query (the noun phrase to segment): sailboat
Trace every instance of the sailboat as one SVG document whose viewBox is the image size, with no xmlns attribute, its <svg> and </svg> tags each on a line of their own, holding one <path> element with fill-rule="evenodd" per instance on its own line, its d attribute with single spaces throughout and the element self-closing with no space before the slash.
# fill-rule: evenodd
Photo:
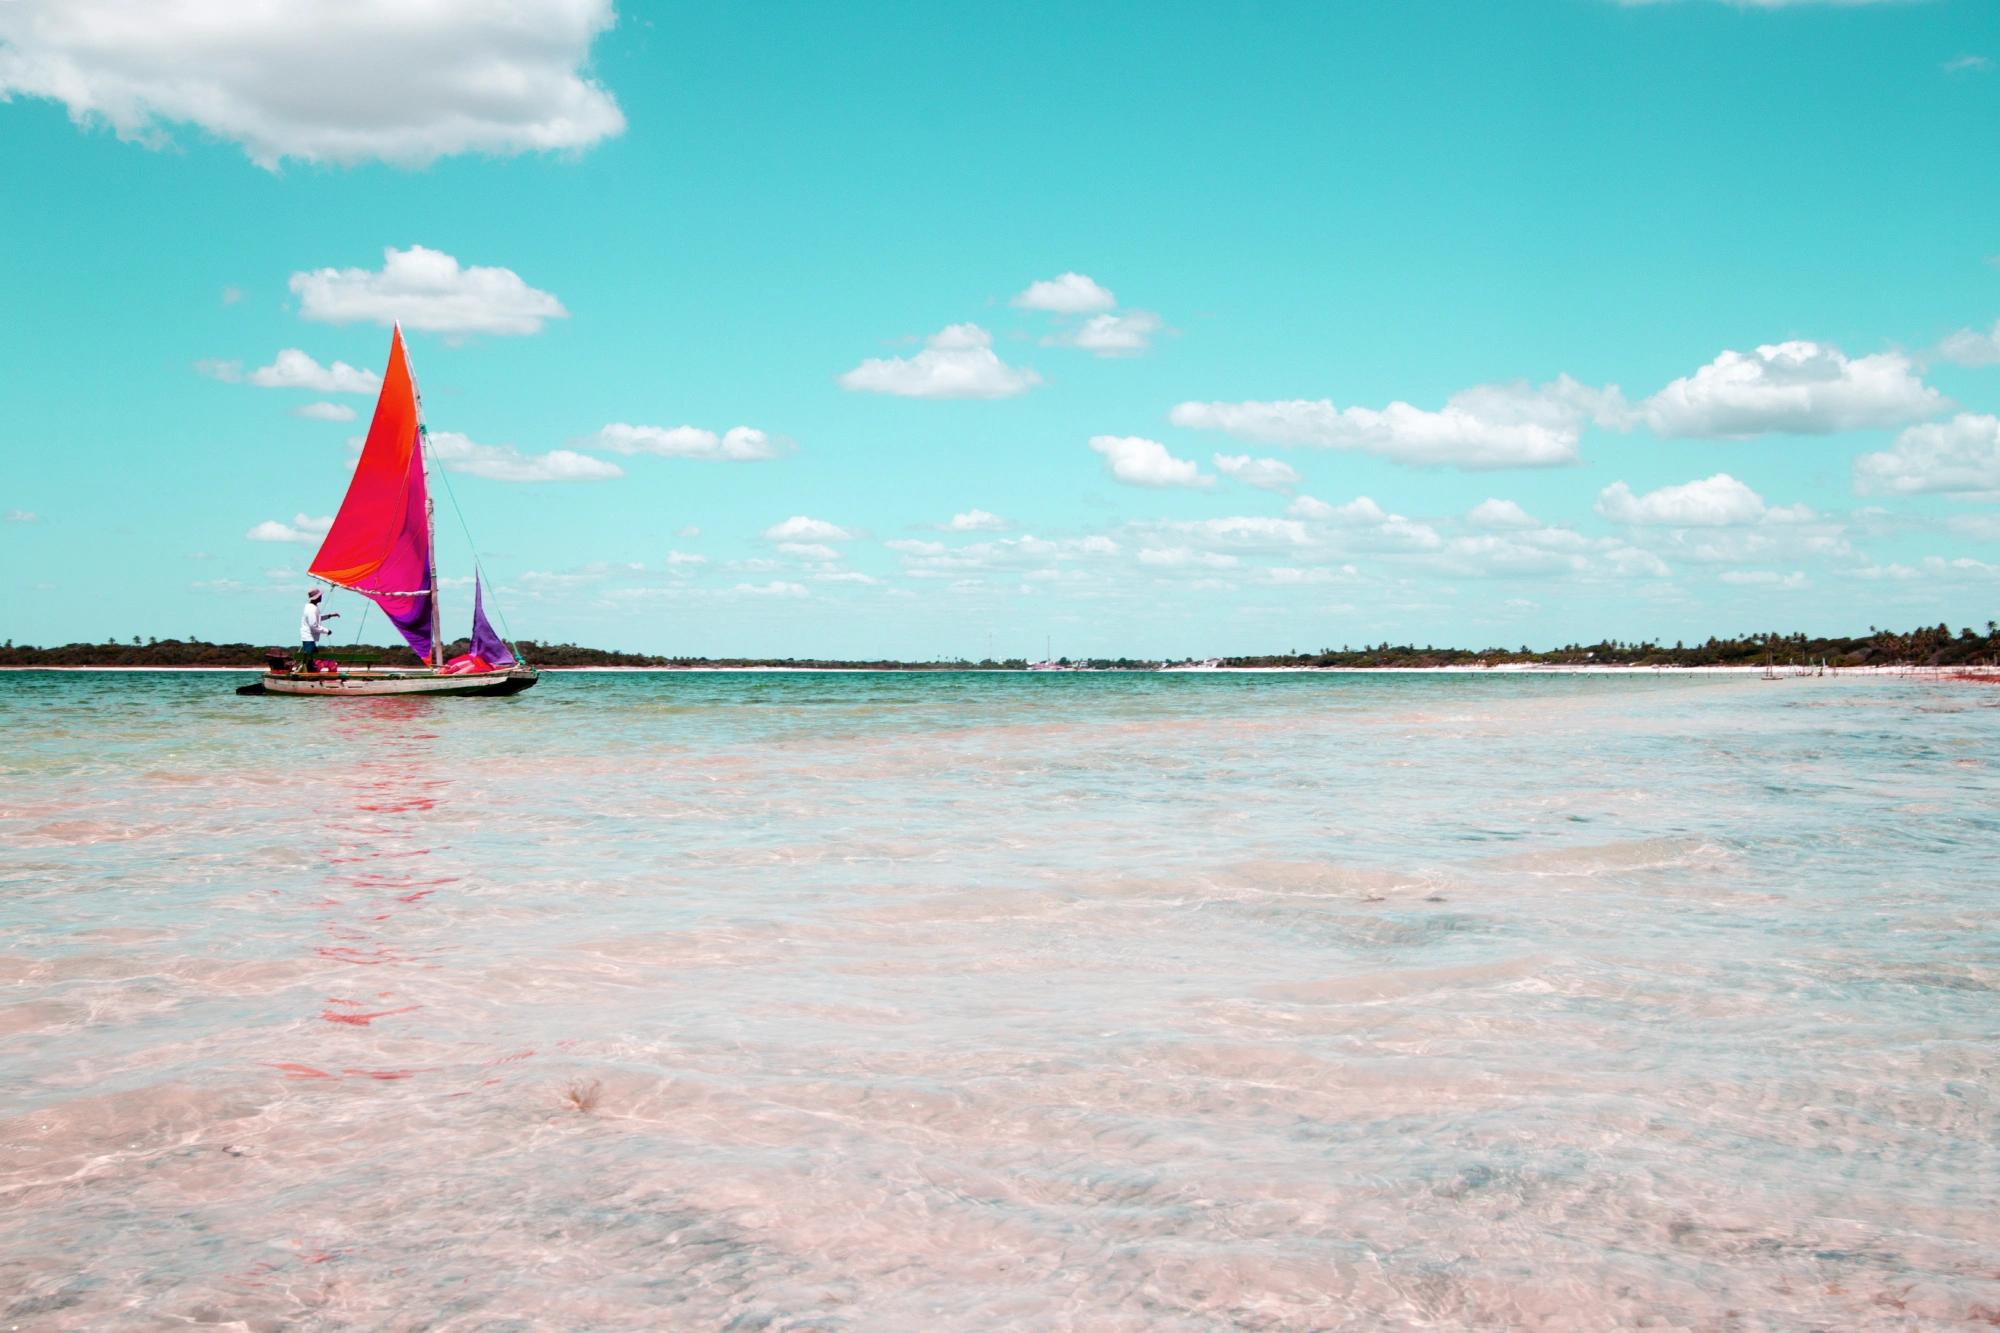
<svg viewBox="0 0 2000 1333">
<path fill-rule="evenodd" d="M 238 693 L 316 696 L 443 695 L 510 695 L 531 688 L 539 677 L 494 630 L 484 614 L 482 583 L 475 572 L 471 641 L 467 654 L 446 663 L 441 635 L 432 505 L 428 484 L 428 436 L 399 324 L 395 330 L 376 408 L 348 490 L 308 571 L 313 579 L 361 594 L 378 605 L 423 665 L 413 668 L 356 667 L 321 661 L 297 662 L 275 653 L 267 673 Z"/>
</svg>

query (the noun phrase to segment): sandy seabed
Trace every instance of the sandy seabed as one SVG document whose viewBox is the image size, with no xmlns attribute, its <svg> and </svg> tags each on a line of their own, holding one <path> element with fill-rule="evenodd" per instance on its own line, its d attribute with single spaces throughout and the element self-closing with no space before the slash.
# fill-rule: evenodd
<svg viewBox="0 0 2000 1333">
<path fill-rule="evenodd" d="M 1297 1330 L 1463 1329 L 1930 1330 L 2000 1322 L 2000 693 L 1865 672 L 1772 688 L 1750 672 L 1576 671 L 1100 674 L 1067 683 L 1012 673 L 558 672 L 504 705 L 388 697 L 306 709 L 249 705 L 202 672 L 8 674 L 0 687 L 0 1325 L 39 1330 L 284 1329 Z"/>
</svg>

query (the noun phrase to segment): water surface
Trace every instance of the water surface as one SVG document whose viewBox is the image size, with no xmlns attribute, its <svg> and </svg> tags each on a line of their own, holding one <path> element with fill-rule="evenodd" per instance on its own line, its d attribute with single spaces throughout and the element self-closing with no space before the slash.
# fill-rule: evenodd
<svg viewBox="0 0 2000 1333">
<path fill-rule="evenodd" d="M 222 674 L 0 673 L 0 1320 L 25 1328 L 758 1328 L 819 1329 L 1925 1328 L 2000 1322 L 2000 691 L 1889 680 L 1377 675 L 556 675 L 517 700 L 239 700 Z"/>
</svg>

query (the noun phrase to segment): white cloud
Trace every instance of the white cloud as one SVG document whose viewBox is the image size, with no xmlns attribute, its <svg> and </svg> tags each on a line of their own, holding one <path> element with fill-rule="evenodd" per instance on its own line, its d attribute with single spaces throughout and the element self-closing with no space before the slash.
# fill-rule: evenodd
<svg viewBox="0 0 2000 1333">
<path fill-rule="evenodd" d="M 1127 484 L 1151 487 L 1201 487 L 1209 485 L 1213 479 L 1201 475 L 1196 462 L 1173 457 L 1162 443 L 1145 438 L 1099 435 L 1091 438 L 1087 447 L 1103 456 L 1112 475 L 1119 481 Z"/>
<path fill-rule="evenodd" d="M 1947 558 L 1935 556 L 1926 556 L 1923 561 L 1925 569 L 1936 574 L 1968 574 L 1983 578 L 2000 578 L 2000 566 L 1968 557 Z"/>
<path fill-rule="evenodd" d="M 1854 466 L 1855 489 L 1862 494 L 1902 495 L 1924 493 L 2000 495 L 2000 417 L 1962 413 L 1948 422 L 1923 424 L 1903 430 L 1890 450 L 1860 455 Z"/>
<path fill-rule="evenodd" d="M 20 509 L 9 509 L 4 515 L 4 521 L 12 523 L 29 523 L 38 521 L 39 516 L 32 511 Z"/>
<path fill-rule="evenodd" d="M 531 287 L 509 268 L 461 266 L 455 257 L 417 244 L 404 251 L 386 247 L 382 270 L 324 268 L 292 274 L 288 286 L 300 298 L 300 314 L 304 319 L 333 323 L 373 322 L 385 326 L 400 322 L 407 328 L 440 333 L 513 335 L 538 333 L 546 320 L 566 317 L 568 313 L 554 295 Z"/>
<path fill-rule="evenodd" d="M 1159 315 L 1146 311 L 1132 311 L 1124 314 L 1105 313 L 1093 316 L 1074 328 L 1062 330 L 1043 339 L 1044 344 L 1073 346 L 1103 357 L 1137 356 L 1148 349 L 1152 336 L 1164 326 Z"/>
<path fill-rule="evenodd" d="M 765 530 L 762 537 L 773 542 L 826 542 L 854 540 L 859 534 L 826 521 L 801 515 L 795 515 Z"/>
<path fill-rule="evenodd" d="M 379 389 L 379 377 L 375 372 L 337 360 L 327 366 L 321 366 L 313 357 L 299 349 L 292 348 L 279 351 L 271 365 L 258 368 L 248 375 L 248 382 L 259 387 L 287 389 L 305 389 L 321 393 L 373 394 Z M 234 367 L 236 363 L 219 363 L 225 368 Z M 217 373 L 216 378 L 230 379 L 227 374 Z"/>
<path fill-rule="evenodd" d="M 264 542 L 314 543 L 320 540 L 331 527 L 332 517 L 315 518 L 299 512 L 289 524 L 273 520 L 261 521 L 244 534 L 248 540 Z"/>
<path fill-rule="evenodd" d="M 1218 452 L 1212 455 L 1213 464 L 1224 474 L 1253 487 L 1270 490 L 1287 490 L 1297 485 L 1301 479 L 1296 470 L 1280 460 L 1264 458 L 1255 458 L 1249 455 L 1230 455 Z"/>
<path fill-rule="evenodd" d="M 1718 577 L 1722 583 L 1738 586 L 1765 587 L 1786 590 L 1798 589 L 1808 586 L 1808 580 L 1802 570 L 1783 575 L 1777 571 L 1763 570 L 1747 571 L 1734 570 L 1721 573 Z"/>
<path fill-rule="evenodd" d="M 1334 505 L 1311 496 L 1300 496 L 1287 506 L 1286 512 L 1290 517 L 1310 521 L 1349 524 L 1376 525 L 1387 521 L 1391 516 L 1369 497 L 1361 496 L 1341 505 Z"/>
<path fill-rule="evenodd" d="M 1291 518 L 1309 521 L 1319 521 L 1332 519 L 1336 513 L 1336 506 L 1309 495 L 1304 495 L 1296 498 L 1287 505 L 1285 513 Z"/>
<path fill-rule="evenodd" d="M 1943 62 L 1941 68 L 1948 73 L 1985 73 L 1992 70 L 1994 63 L 1992 59 L 1983 55 L 1967 54 Z"/>
<path fill-rule="evenodd" d="M 1263 581 L 1276 586 L 1311 586 L 1333 584 L 1350 584 L 1362 581 L 1358 569 L 1352 563 L 1338 566 L 1321 566 L 1303 567 L 1281 566 L 1268 567 L 1261 571 Z"/>
<path fill-rule="evenodd" d="M 1591 387 L 1565 374 L 1538 386 L 1524 379 L 1472 386 L 1453 395 L 1448 404 L 1487 422 L 1506 424 L 1534 424 L 1555 432 L 1579 430 L 1586 423 L 1621 432 L 1629 430 L 1635 422 L 1634 412 L 1618 386 Z"/>
<path fill-rule="evenodd" d="M 1531 527 L 1515 527 L 1457 536 L 1445 544 L 1443 551 L 1428 562 L 1433 568 L 1484 577 L 1544 577 L 1568 575 L 1588 579 L 1666 578 L 1672 571 L 1657 555 L 1618 539 L 1589 537 L 1572 529 L 1551 524 Z"/>
<path fill-rule="evenodd" d="M 1178 426 L 1218 430 L 1247 440 L 1363 451 L 1413 466 L 1451 466 L 1469 469 L 1563 465 L 1575 461 L 1582 428 L 1589 421 L 1620 430 L 1629 425 L 1630 412 L 1615 385 L 1596 390 L 1564 376 L 1538 387 L 1523 382 L 1475 386 L 1452 396 L 1441 410 L 1430 411 L 1397 401 L 1382 409 L 1336 407 L 1330 400 L 1184 402 L 1173 408 L 1169 418 Z"/>
<path fill-rule="evenodd" d="M 249 383 L 259 387 L 283 389 L 303 389 L 321 393 L 373 394 L 379 389 L 379 377 L 373 371 L 336 360 L 325 367 L 299 348 L 282 349 L 271 364 L 244 374 L 241 361 L 205 358 L 194 363 L 197 373 L 227 383 Z M 325 417 L 321 419 L 351 419 L 352 412 L 345 418 Z M 300 415 L 318 415 L 301 409 Z"/>
<path fill-rule="evenodd" d="M 1449 536 L 1431 524 L 1394 513 L 1364 495 L 1337 506 L 1307 495 L 1292 502 L 1284 518 L 1240 516 L 1214 520 L 1133 523 L 1128 528 L 1150 548 L 1181 546 L 1199 550 L 1273 554 L 1282 557 L 1282 565 L 1309 570 L 1327 569 L 1357 556 L 1432 575 L 1506 578 L 1568 576 L 1595 580 L 1667 577 L 1672 571 L 1660 557 L 1623 539 L 1588 536 L 1569 528 L 1539 523 L 1517 506 L 1501 502 L 1491 513 L 1507 525 Z M 1308 574 L 1270 576 L 1280 581 L 1321 581 L 1331 576 Z M 1662 541 L 1675 534 L 1661 529 Z"/>
<path fill-rule="evenodd" d="M 1975 514 L 1953 514 L 1944 520 L 1944 526 L 1958 534 L 1986 542 L 2000 542 L 2000 508 L 1989 508 Z"/>
<path fill-rule="evenodd" d="M 1606 556 L 1616 574 L 1622 577 L 1653 577 L 1664 578 L 1671 575 L 1671 568 L 1654 553 L 1634 547 L 1620 544 L 1606 550 Z"/>
<path fill-rule="evenodd" d="M 292 409 L 293 414 L 307 419 L 334 422 L 349 422 L 354 420 L 357 414 L 353 408 L 342 404 L 321 401 L 302 405 Z"/>
<path fill-rule="evenodd" d="M 1513 534 L 1481 534 L 1455 538 L 1448 545 L 1446 558 L 1455 566 L 1471 573 L 1486 576 L 1533 576 L 1588 572 L 1591 562 L 1583 552 L 1529 539 Z"/>
<path fill-rule="evenodd" d="M 949 522 L 941 526 L 946 530 L 957 532 L 1002 531 L 1011 526 L 1006 519 L 982 509 L 975 508 L 954 515 Z"/>
<path fill-rule="evenodd" d="M 1227 516 L 1221 518 L 1164 522 L 1142 526 L 1141 531 L 1150 530 L 1201 547 L 1257 550 L 1287 550 L 1312 545 L 1314 540 L 1305 523 L 1297 519 L 1262 516 Z"/>
<path fill-rule="evenodd" d="M 1356 538 L 1350 538 L 1348 544 L 1366 549 L 1401 550 L 1435 550 L 1445 545 L 1443 538 L 1429 525 L 1392 513 L 1373 526 L 1361 526 Z"/>
<path fill-rule="evenodd" d="M 746 583 L 737 583 L 732 590 L 734 593 L 751 596 L 793 598 L 805 598 L 808 594 L 807 589 L 799 583 L 774 580 L 765 584 L 757 585 Z"/>
<path fill-rule="evenodd" d="M 612 479 L 625 475 L 616 464 L 563 448 L 536 455 L 525 454 L 511 445 L 483 445 L 457 432 L 431 431 L 429 437 L 431 456 L 450 470 L 503 482 L 590 481 Z"/>
<path fill-rule="evenodd" d="M 582 76 L 593 40 L 613 23 L 612 0 L 518 0 L 501 6 L 478 0 L 294 0 L 290 3 L 245 3 L 241 0 L 12 0 L 0 6 L 0 95 L 59 100 L 79 125 L 107 124 L 122 138 L 158 147 L 169 143 L 168 126 L 189 125 L 240 146 L 255 163 L 273 170 L 285 159 L 346 164 L 375 159 L 416 166 L 450 154 L 580 149 L 621 131 L 625 121 L 610 93 Z"/>
<path fill-rule="evenodd" d="M 2000 363 L 2000 322 L 1996 322 L 1992 329 L 1986 332 L 1970 329 L 1961 329 L 1942 339 L 1936 350 L 1937 357 L 1955 364 L 1975 367 Z"/>
<path fill-rule="evenodd" d="M 1440 549 L 1446 543 L 1432 526 L 1385 510 L 1369 497 L 1363 495 L 1341 505 L 1333 505 L 1310 496 L 1301 496 L 1286 508 L 1289 518 L 1342 530 L 1337 539 L 1340 544 L 1353 549 L 1400 551 L 1424 551 Z M 1323 539 L 1333 536 L 1322 531 Z"/>
<path fill-rule="evenodd" d="M 1613 521 L 1635 525 L 1688 526 L 1728 526 L 1752 523 L 1766 516 L 1766 504 L 1754 490 L 1729 475 L 1720 473 L 1708 478 L 1679 485 L 1663 487 L 1636 497 L 1625 482 L 1616 482 L 1601 491 L 1595 507 L 1598 513 Z"/>
<path fill-rule="evenodd" d="M 1892 563 L 1885 565 L 1873 565 L 1860 567 L 1846 571 L 1849 577 L 1872 581 L 1883 580 L 1904 581 L 1915 580 L 1922 576 L 1919 570 L 1906 564 Z"/>
<path fill-rule="evenodd" d="M 1919 378 L 1910 359 L 1896 352 L 1849 358 L 1832 345 L 1796 340 L 1759 346 L 1753 353 L 1726 351 L 1692 375 L 1674 381 L 1644 402 L 1643 417 L 1656 434 L 1672 437 L 1744 437 L 1767 433 L 1822 434 L 1901 425 L 1935 415 L 1949 406 L 1949 401 Z"/>
<path fill-rule="evenodd" d="M 841 553 L 833 547 L 818 543 L 785 542 L 778 545 L 778 551 L 782 554 L 795 559 L 815 561 L 835 561 L 841 559 Z"/>
<path fill-rule="evenodd" d="M 1082 314 L 1110 310 L 1117 304 L 1114 295 L 1089 277 L 1075 272 L 1066 272 L 1053 279 L 1036 281 L 1013 298 L 1011 304 L 1018 308 L 1029 309 L 1061 314 Z"/>
<path fill-rule="evenodd" d="M 593 437 L 580 443 L 626 455 L 645 453 L 666 457 L 734 461 L 770 459 L 783 451 L 764 431 L 738 425 L 719 436 L 713 431 L 685 425 L 670 428 L 622 423 L 612 423 L 605 426 Z"/>
<path fill-rule="evenodd" d="M 1787 511 L 1767 508 L 1759 521 L 1731 526 L 1634 526 L 1632 532 L 1633 541 L 1684 560 L 1707 565 L 1741 566 L 1746 564 L 1808 559 L 1818 563 L 1853 555 L 1844 525 L 1823 522 L 1808 523 L 1785 517 Z"/>
<path fill-rule="evenodd" d="M 698 538 L 701 534 L 701 527 L 694 525 L 686 525 L 677 530 L 675 536 L 685 539 L 691 539 Z"/>
<path fill-rule="evenodd" d="M 1490 498 L 1474 506 L 1467 515 L 1467 521 L 1473 526 L 1492 529 L 1528 528 L 1541 526 L 1537 520 L 1514 501 L 1495 498 Z"/>
<path fill-rule="evenodd" d="M 974 323 L 947 326 L 929 338 L 924 349 L 912 357 L 870 358 L 838 377 L 839 384 L 848 390 L 925 398 L 1003 398 L 1021 393 L 1042 382 L 1033 370 L 1008 366 L 992 350 L 990 333 Z"/>
<path fill-rule="evenodd" d="M 1200 551 L 1186 546 L 1169 547 L 1145 547 L 1136 552 L 1140 564 L 1163 568 L 1176 568 L 1191 567 L 1209 569 L 1225 569 L 1238 567 L 1241 562 L 1239 557 L 1224 553 Z"/>
<path fill-rule="evenodd" d="M 1116 542 L 1100 534 L 1076 538 L 1044 539 L 1028 533 L 1018 537 L 996 539 L 952 548 L 936 541 L 894 540 L 884 545 L 902 555 L 906 571 L 921 577 L 942 577 L 994 569 L 1027 568 L 1041 570 L 1070 561 L 1115 555 L 1120 549 Z"/>
<path fill-rule="evenodd" d="M 1137 356 L 1149 349 L 1151 338 L 1165 327 L 1158 314 L 1138 309 L 1115 313 L 1116 299 L 1114 294 L 1087 276 L 1069 271 L 1054 279 L 1038 281 L 1012 299 L 1013 306 L 1067 316 L 1089 316 L 1078 322 L 1066 324 L 1042 339 L 1043 345 L 1077 347 L 1101 357 Z"/>
<path fill-rule="evenodd" d="M 1945 526 L 1952 531 L 1983 541 L 2000 542 L 2000 510 L 1977 513 L 1951 515 L 1945 519 Z"/>
<path fill-rule="evenodd" d="M 703 566 L 709 563 L 708 557 L 698 554 L 669 549 L 665 558 L 665 565 L 669 568 L 687 568 Z"/>
</svg>

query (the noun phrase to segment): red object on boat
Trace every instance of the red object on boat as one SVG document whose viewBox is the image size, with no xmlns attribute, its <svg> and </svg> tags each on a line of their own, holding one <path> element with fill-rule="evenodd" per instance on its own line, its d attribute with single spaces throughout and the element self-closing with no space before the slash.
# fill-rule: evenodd
<svg viewBox="0 0 2000 1333">
<path fill-rule="evenodd" d="M 442 669 L 441 674 L 452 675 L 472 673 L 486 673 L 495 670 L 494 666 L 481 657 L 471 654 L 465 654 L 450 660 Z"/>
</svg>

